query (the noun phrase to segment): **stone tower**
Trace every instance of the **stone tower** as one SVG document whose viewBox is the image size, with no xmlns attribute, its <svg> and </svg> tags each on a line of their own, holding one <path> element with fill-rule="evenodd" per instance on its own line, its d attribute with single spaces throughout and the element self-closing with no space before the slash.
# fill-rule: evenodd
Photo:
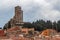
<svg viewBox="0 0 60 40">
<path fill-rule="evenodd" d="M 21 26 L 23 22 L 23 11 L 22 11 L 20 6 L 16 6 L 15 9 L 15 14 L 13 18 L 12 20 L 11 18 L 11 27 L 14 26 Z"/>
<path fill-rule="evenodd" d="M 22 11 L 20 6 L 16 6 L 15 9 L 15 14 L 14 19 L 15 19 L 17 23 L 23 22 L 23 11 Z"/>
</svg>

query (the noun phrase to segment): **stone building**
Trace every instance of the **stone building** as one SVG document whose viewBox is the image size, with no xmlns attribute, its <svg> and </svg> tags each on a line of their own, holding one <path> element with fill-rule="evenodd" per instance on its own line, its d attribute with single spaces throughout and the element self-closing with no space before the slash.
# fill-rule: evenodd
<svg viewBox="0 0 60 40">
<path fill-rule="evenodd" d="M 23 19 L 23 12 L 20 6 L 16 6 L 15 9 L 15 14 L 11 20 L 7 23 L 5 24 L 3 29 L 7 29 L 12 27 L 21 26 L 24 24 Z"/>
<path fill-rule="evenodd" d="M 16 6 L 15 9 L 15 14 L 13 18 L 12 20 L 11 18 L 11 24 L 10 22 L 12 28 L 13 25 L 14 26 L 21 26 L 23 23 L 23 11 L 22 11 L 20 6 Z"/>
</svg>

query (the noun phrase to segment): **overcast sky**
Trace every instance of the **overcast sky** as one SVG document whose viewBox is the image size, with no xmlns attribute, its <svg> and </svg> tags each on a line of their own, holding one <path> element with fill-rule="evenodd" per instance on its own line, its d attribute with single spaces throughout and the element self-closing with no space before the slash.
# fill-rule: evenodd
<svg viewBox="0 0 60 40">
<path fill-rule="evenodd" d="M 27 22 L 32 22 L 40 19 L 47 20 L 55 21 L 60 20 L 60 0 L 0 0 L 0 27 L 3 27 L 5 23 L 7 23 L 12 17 L 13 19 L 14 13 L 14 7 L 18 5 L 22 7 L 23 12 L 24 16 L 24 21 Z"/>
</svg>

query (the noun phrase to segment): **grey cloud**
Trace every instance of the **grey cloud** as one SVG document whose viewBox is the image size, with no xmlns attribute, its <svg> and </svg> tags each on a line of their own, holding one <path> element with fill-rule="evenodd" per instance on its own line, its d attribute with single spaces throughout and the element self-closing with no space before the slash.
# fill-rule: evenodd
<svg viewBox="0 0 60 40">
<path fill-rule="evenodd" d="M 44 19 L 44 20 L 51 20 L 51 21 L 54 21 L 54 20 L 59 20 L 60 18 L 59 19 L 57 18 L 59 15 L 60 12 L 56 10 L 56 5 L 58 0 L 34 0 L 34 1 L 30 1 L 30 2 L 28 2 L 28 4 L 27 3 L 23 3 L 21 5 L 23 5 L 22 7 L 24 11 L 24 21 L 30 21 L 31 22 L 31 21 L 34 21 L 39 19 Z M 59 8 L 59 5 L 58 8 Z M 27 1 L 26 1 L 27 2 Z M 37 2 L 36 2 L 37 1 Z M 40 2 L 39 1 L 40 1 Z M 42 2 L 41 1 L 42 1 Z M 41 2 L 41 3 L 40 2 Z M 24 5 L 23 4 L 24 4 Z M 31 19 L 31 20 L 30 20 Z"/>
<path fill-rule="evenodd" d="M 41 9 L 41 7 L 37 4 L 29 4 L 29 6 L 25 7 L 27 9 L 24 9 L 24 21 L 28 21 L 31 22 L 39 18 L 36 17 L 39 15 L 36 15 L 40 13 Z M 38 11 L 39 13 L 37 13 Z M 42 14 L 40 14 L 40 15 L 41 15 Z"/>
<path fill-rule="evenodd" d="M 58 11 L 60 11 L 60 0 L 54 5 L 54 9 Z"/>
<path fill-rule="evenodd" d="M 60 5 L 59 4 L 60 4 L 60 1 L 59 0 L 21 0 L 19 2 L 17 0 L 14 0 L 12 1 L 12 0 L 8 0 L 8 1 L 6 0 L 4 3 L 2 3 L 3 5 L 0 5 L 1 8 L 0 8 L 1 10 L 0 11 L 2 14 L 1 14 L 3 16 L 3 18 L 5 18 L 5 15 L 7 17 L 6 21 L 9 20 L 11 17 L 13 17 L 14 14 L 13 14 L 14 13 L 14 9 L 13 9 L 16 5 L 20 5 L 21 6 L 24 14 L 24 21 L 32 22 L 32 21 L 35 21 L 39 19 L 43 19 L 43 20 L 51 20 L 51 21 L 58 20 L 60 19 Z M 0 17 L 2 20 L 5 20 L 1 18 L 1 16 Z M 9 15 L 9 17 L 7 17 Z M 10 1 L 10 2 L 9 2 Z M 7 3 L 6 2 L 7 2 Z M 5 4 L 4 4 L 5 3 Z M 7 14 L 7 15 L 6 14 Z M 12 15 L 12 16 L 11 16 Z"/>
</svg>

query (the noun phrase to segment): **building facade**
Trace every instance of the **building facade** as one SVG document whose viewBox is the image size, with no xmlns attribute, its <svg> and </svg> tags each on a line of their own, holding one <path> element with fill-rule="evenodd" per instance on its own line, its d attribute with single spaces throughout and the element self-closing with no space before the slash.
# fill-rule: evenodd
<svg viewBox="0 0 60 40">
<path fill-rule="evenodd" d="M 15 13 L 13 17 L 10 21 L 7 21 L 9 22 L 5 24 L 3 29 L 8 29 L 12 27 L 21 26 L 23 26 L 24 22 L 23 21 L 23 12 L 20 6 L 16 6 L 14 10 L 15 10 Z"/>
<path fill-rule="evenodd" d="M 13 18 L 12 20 L 11 18 L 11 23 L 10 21 L 11 27 L 16 26 L 21 26 L 23 23 L 23 11 L 22 11 L 20 6 L 16 6 L 15 9 L 15 14 Z"/>
</svg>

